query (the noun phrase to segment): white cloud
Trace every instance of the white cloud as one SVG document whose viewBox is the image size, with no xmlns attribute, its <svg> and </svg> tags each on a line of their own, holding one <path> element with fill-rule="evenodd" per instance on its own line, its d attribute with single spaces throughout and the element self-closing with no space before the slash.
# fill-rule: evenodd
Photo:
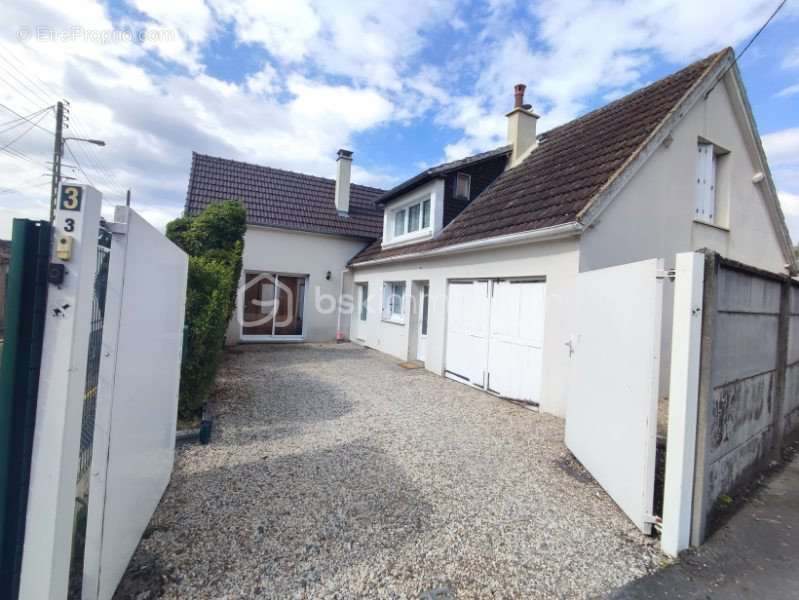
<svg viewBox="0 0 799 600">
<path fill-rule="evenodd" d="M 508 29 L 508 23 L 519 20 L 513 13 L 518 7 L 517 3 L 499 2 L 494 4 L 481 32 L 482 43 L 473 49 L 481 74 L 474 87 L 473 99 L 481 108 L 482 117 L 474 127 L 467 126 L 458 146 L 472 150 L 485 149 L 502 141 L 495 131 L 487 136 L 482 119 L 491 119 L 510 108 L 512 85 L 518 82 L 526 83 L 528 99 L 542 118 L 538 128 L 543 131 L 571 119 L 586 110 L 586 100 L 598 92 L 603 94 L 638 86 L 654 55 L 679 65 L 700 58 L 723 47 L 738 43 L 753 33 L 774 8 L 769 0 L 745 1 L 712 0 L 707 2 L 668 0 L 633 3 L 616 0 L 597 2 L 590 0 L 576 0 L 569 2 L 550 2 L 541 0 L 529 4 L 530 15 L 535 19 L 535 27 Z"/>
<path fill-rule="evenodd" d="M 789 52 L 783 59 L 781 66 L 786 69 L 795 68 L 799 67 L 799 46 Z"/>
<path fill-rule="evenodd" d="M 762 136 L 763 145 L 771 165 L 776 166 L 788 164 L 794 164 L 799 166 L 799 127 L 795 127 L 775 132 Z"/>
<path fill-rule="evenodd" d="M 799 194 L 792 193 L 784 191 L 780 191 L 778 194 L 783 212 L 786 217 L 799 218 Z"/>
<path fill-rule="evenodd" d="M 545 130 L 581 113 L 598 96 L 612 97 L 638 86 L 655 58 L 684 63 L 749 36 L 773 8 L 769 0 L 700 3 L 687 0 L 658 0 L 648 3 L 577 0 L 567 3 L 496 0 L 483 8 L 458 4 L 459 0 L 358 0 L 334 3 L 323 0 L 190 0 L 170 3 L 163 0 L 126 0 L 139 14 L 129 22 L 114 22 L 99 0 L 34 2 L 15 0 L 6 3 L 0 38 L 19 57 L 21 70 L 43 80 L 47 98 L 22 95 L 8 86 L 0 86 L 0 102 L 28 113 L 64 95 L 71 100 L 72 131 L 108 141 L 104 149 L 71 144 L 79 162 L 113 202 L 130 186 L 136 206 L 149 210 L 154 223 L 178 212 L 184 199 L 191 150 L 332 177 L 336 149 L 347 145 L 356 151 L 354 181 L 384 187 L 396 183 L 396 165 L 365 169 L 354 136 L 390 125 L 415 124 L 421 116 L 432 115 L 434 124 L 457 138 L 441 151 L 446 159 L 456 158 L 505 143 L 505 112 L 510 108 L 512 84 L 526 82 L 529 99 L 542 116 L 538 129 Z M 52 139 L 36 131 L 16 144 L 35 164 L 0 154 L 0 169 L 9 174 L 4 185 L 30 191 L 14 200 L 17 212 L 40 206 L 47 187 L 29 188 L 46 170 Z M 17 28 L 43 25 L 65 31 L 77 23 L 88 31 L 110 31 L 122 24 L 176 34 L 138 44 L 123 40 L 100 42 L 83 36 L 59 42 L 33 39 L 18 43 Z M 226 28 L 257 57 L 259 69 L 233 82 L 216 77 L 203 62 L 204 53 Z M 796 168 L 783 161 L 782 138 L 774 137 L 769 152 L 782 188 L 795 191 Z M 442 32 L 453 45 L 449 49 L 438 43 Z"/>
<path fill-rule="evenodd" d="M 778 97 L 786 97 L 794 95 L 799 94 L 799 84 L 794 84 L 783 89 L 775 95 Z"/>
</svg>

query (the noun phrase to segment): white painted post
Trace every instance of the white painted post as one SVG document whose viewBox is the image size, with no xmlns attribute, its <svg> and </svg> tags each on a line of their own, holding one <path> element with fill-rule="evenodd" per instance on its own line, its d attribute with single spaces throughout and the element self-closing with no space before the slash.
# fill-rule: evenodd
<svg viewBox="0 0 799 600">
<path fill-rule="evenodd" d="M 93 297 L 101 202 L 101 193 L 90 186 L 61 184 L 58 195 L 54 223 L 54 239 L 50 262 L 65 266 L 66 274 L 62 283 L 49 287 L 38 395 L 19 600 L 64 600 L 67 594 L 72 541 L 81 426 Z"/>
<path fill-rule="evenodd" d="M 704 256 L 699 253 L 689 252 L 676 255 L 671 364 L 668 431 L 661 546 L 664 553 L 674 556 L 689 546 L 690 541 L 697 420 L 701 342 L 703 289 L 704 275 Z"/>
</svg>

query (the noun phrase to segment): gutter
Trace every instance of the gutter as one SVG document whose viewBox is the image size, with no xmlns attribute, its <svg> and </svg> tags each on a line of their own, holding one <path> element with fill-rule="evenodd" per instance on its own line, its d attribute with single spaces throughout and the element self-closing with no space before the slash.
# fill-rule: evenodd
<svg viewBox="0 0 799 600">
<path fill-rule="evenodd" d="M 569 237 L 577 236 L 585 229 L 581 223 L 575 221 L 555 226 L 518 233 L 510 234 L 477 240 L 431 250 L 417 252 L 361 262 L 352 263 L 350 267 L 368 266 L 410 260 L 418 258 L 432 258 L 443 255 L 455 254 L 518 245 L 531 242 L 547 241 Z"/>
</svg>

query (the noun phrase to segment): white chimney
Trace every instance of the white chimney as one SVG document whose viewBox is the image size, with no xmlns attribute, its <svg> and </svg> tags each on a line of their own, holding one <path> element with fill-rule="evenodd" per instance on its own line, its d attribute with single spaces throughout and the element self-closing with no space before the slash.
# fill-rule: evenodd
<svg viewBox="0 0 799 600">
<path fill-rule="evenodd" d="M 351 172 L 352 158 L 353 152 L 345 149 L 339 149 L 337 155 L 337 168 L 335 190 L 335 201 L 336 209 L 341 213 L 349 213 Z"/>
<path fill-rule="evenodd" d="M 514 88 L 514 108 L 506 115 L 508 119 L 508 143 L 513 147 L 508 169 L 518 165 L 530 152 L 537 145 L 536 134 L 536 126 L 539 116 L 532 111 L 530 105 L 524 104 L 524 93 L 526 88 L 525 84 L 516 84 Z"/>
</svg>

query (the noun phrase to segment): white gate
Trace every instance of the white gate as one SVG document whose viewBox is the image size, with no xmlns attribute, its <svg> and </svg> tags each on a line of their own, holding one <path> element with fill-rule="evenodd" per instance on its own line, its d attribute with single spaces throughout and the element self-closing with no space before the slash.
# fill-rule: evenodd
<svg viewBox="0 0 799 600">
<path fill-rule="evenodd" d="M 113 231 L 106 300 L 103 352 L 98 389 L 83 573 L 82 596 L 84 600 L 105 600 L 111 598 L 169 481 L 173 465 L 187 274 L 187 256 L 131 209 L 117 206 Z"/>
<path fill-rule="evenodd" d="M 573 366 L 566 420 L 566 445 L 636 525 L 647 534 L 651 532 L 654 488 L 658 392 L 661 343 L 661 319 L 663 296 L 662 260 L 653 259 L 582 273 L 577 276 L 577 329 L 574 345 Z"/>
</svg>

